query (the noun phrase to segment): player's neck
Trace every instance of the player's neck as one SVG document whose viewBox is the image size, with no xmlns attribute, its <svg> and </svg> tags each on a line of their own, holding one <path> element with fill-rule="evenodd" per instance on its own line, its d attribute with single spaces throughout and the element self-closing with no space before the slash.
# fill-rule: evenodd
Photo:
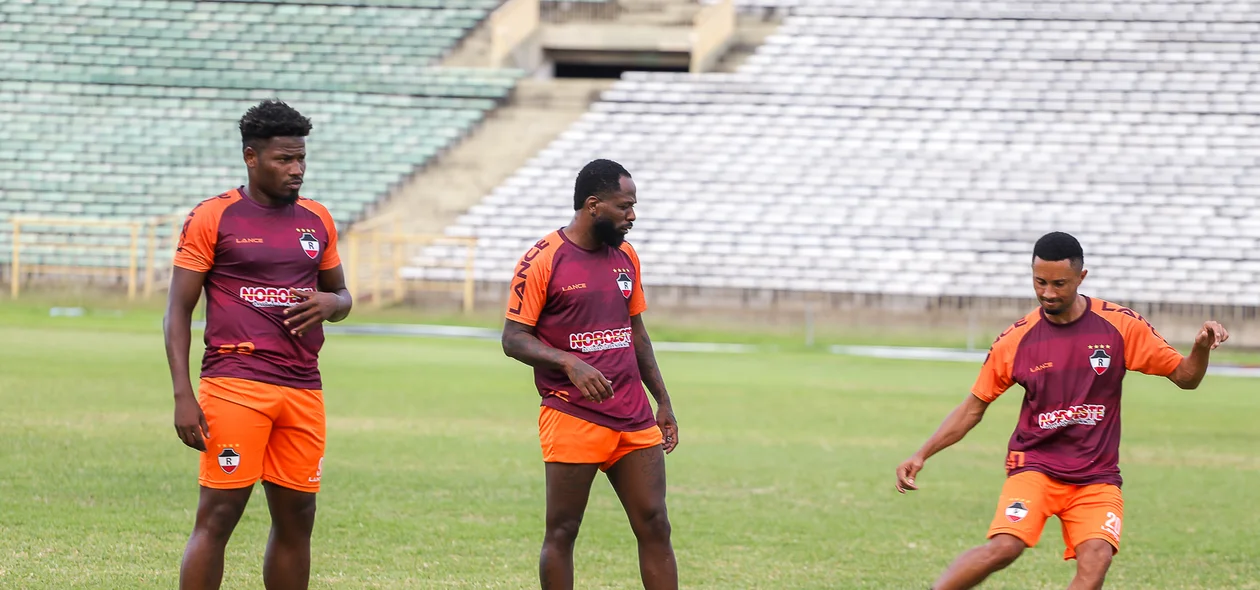
<svg viewBox="0 0 1260 590">
<path fill-rule="evenodd" d="M 273 198 L 269 196 L 264 192 L 256 188 L 251 182 L 242 189 L 244 196 L 248 199 L 261 206 L 268 208 L 278 208 L 288 204 L 288 202 Z"/>
<path fill-rule="evenodd" d="M 599 238 L 595 236 L 594 232 L 589 224 L 582 224 L 577 218 L 567 226 L 561 230 L 566 238 L 575 245 L 585 250 L 592 251 L 600 249 L 604 244 Z"/>
<path fill-rule="evenodd" d="M 1047 321 L 1056 324 L 1069 324 L 1081 318 L 1087 310 L 1087 299 L 1083 296 L 1078 294 L 1071 308 L 1065 313 L 1055 315 L 1049 314 L 1043 314 Z"/>
</svg>

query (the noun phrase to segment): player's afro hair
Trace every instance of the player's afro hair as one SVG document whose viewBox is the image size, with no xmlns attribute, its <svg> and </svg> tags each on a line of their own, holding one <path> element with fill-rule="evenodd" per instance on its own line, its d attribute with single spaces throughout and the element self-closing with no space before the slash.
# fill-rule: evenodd
<svg viewBox="0 0 1260 590">
<path fill-rule="evenodd" d="M 1048 261 L 1070 260 L 1073 268 L 1078 270 L 1083 268 L 1084 262 L 1083 250 L 1078 240 L 1070 234 L 1062 232 L 1051 232 L 1041 237 L 1034 246 L 1033 257 Z"/>
<path fill-rule="evenodd" d="M 578 174 L 575 182 L 574 199 L 574 210 L 580 210 L 589 196 L 603 196 L 619 190 L 621 177 L 631 178 L 630 173 L 618 163 L 607 159 L 596 159 L 584 166 Z"/>
<path fill-rule="evenodd" d="M 312 129 L 312 122 L 295 109 L 278 100 L 264 100 L 247 111 L 240 120 L 239 125 L 243 147 L 253 146 L 257 149 L 258 142 L 276 137 L 306 137 Z"/>
</svg>

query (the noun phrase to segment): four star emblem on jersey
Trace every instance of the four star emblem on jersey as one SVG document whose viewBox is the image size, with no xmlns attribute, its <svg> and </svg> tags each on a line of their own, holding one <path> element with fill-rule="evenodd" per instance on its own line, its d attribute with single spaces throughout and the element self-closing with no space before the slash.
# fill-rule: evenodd
<svg viewBox="0 0 1260 590">
<path fill-rule="evenodd" d="M 617 277 L 617 283 L 624 297 L 628 299 L 631 296 L 633 288 L 633 281 L 626 273 L 622 272 Z"/>
<path fill-rule="evenodd" d="M 1024 519 L 1029 512 L 1023 502 L 1019 501 L 1015 501 L 1005 509 L 1005 516 L 1013 523 L 1018 522 Z"/>
<path fill-rule="evenodd" d="M 318 255 L 320 250 L 320 246 L 319 242 L 312 233 L 306 232 L 301 234 L 299 241 L 303 250 L 311 259 L 315 259 Z"/>
<path fill-rule="evenodd" d="M 234 450 L 230 448 L 226 448 L 218 454 L 218 462 L 222 470 L 228 474 L 232 474 L 238 467 L 240 463 L 240 455 Z"/>
<path fill-rule="evenodd" d="M 1097 375 L 1101 375 L 1106 372 L 1109 367 L 1111 358 L 1104 349 L 1099 348 L 1094 350 L 1090 357 L 1090 364 Z"/>
</svg>

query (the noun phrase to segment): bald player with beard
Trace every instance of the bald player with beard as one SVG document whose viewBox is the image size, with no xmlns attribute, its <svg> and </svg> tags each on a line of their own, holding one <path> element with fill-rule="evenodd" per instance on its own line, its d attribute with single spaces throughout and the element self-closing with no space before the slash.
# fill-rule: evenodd
<svg viewBox="0 0 1260 590">
<path fill-rule="evenodd" d="M 678 445 L 678 425 L 641 315 L 646 309 L 638 256 L 625 237 L 635 222 L 636 186 L 628 171 L 610 160 L 594 160 L 582 168 L 575 181 L 574 218 L 570 224 L 545 236 L 522 256 L 513 278 L 502 339 L 504 353 L 534 368 L 535 384 L 541 399 L 539 431 L 546 476 L 546 528 L 540 558 L 540 582 L 543 590 L 573 589 L 573 549 L 595 475 L 604 471 L 622 503 L 637 540 L 642 582 L 646 590 L 677 590 L 678 576 L 666 507 L 665 455 Z M 655 418 L 643 386 L 658 402 Z"/>
</svg>

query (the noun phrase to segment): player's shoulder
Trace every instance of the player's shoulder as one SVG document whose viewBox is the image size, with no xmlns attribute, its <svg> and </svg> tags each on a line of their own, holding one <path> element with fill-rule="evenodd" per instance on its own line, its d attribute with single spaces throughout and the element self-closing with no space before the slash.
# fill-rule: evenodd
<svg viewBox="0 0 1260 590">
<path fill-rule="evenodd" d="M 321 203 L 313 199 L 305 197 L 299 197 L 296 203 L 300 206 L 323 217 L 329 215 L 328 209 Z"/>
<path fill-rule="evenodd" d="M 550 233 L 535 242 L 525 250 L 520 259 L 521 263 L 537 264 L 541 261 L 550 261 L 555 255 L 566 243 L 558 230 Z"/>
<path fill-rule="evenodd" d="M 617 248 L 637 264 L 639 260 L 637 252 L 633 246 L 629 241 L 625 241 Z"/>
<path fill-rule="evenodd" d="M 1128 307 L 1108 301 L 1103 299 L 1090 297 L 1090 311 L 1101 317 L 1114 325 L 1119 329 L 1131 323 L 1147 324 L 1148 323 L 1140 314 Z"/>
<path fill-rule="evenodd" d="M 223 217 L 223 213 L 230 207 L 241 200 L 241 192 L 235 188 L 203 200 L 193 206 L 188 213 L 188 221 L 197 223 L 218 222 L 219 218 Z"/>
<path fill-rule="evenodd" d="M 1090 310 L 1095 313 L 1108 319 L 1113 319 L 1120 321 L 1140 320 L 1141 316 L 1131 308 L 1105 300 L 1100 298 L 1090 297 Z"/>
<path fill-rule="evenodd" d="M 1128 307 L 1098 298 L 1090 298 L 1090 311 L 1101 317 L 1123 334 L 1133 334 L 1128 330 L 1136 327 L 1150 329 L 1153 333 L 1158 334 L 1153 325 L 1139 313 Z"/>
<path fill-rule="evenodd" d="M 1026 334 L 1034 327 L 1042 321 L 1042 317 L 1040 307 L 1029 312 L 1025 315 L 1012 323 L 995 338 L 993 345 L 995 347 L 1017 347 Z"/>
<path fill-rule="evenodd" d="M 295 204 L 316 215 L 327 225 L 330 230 L 333 229 L 334 223 L 331 214 L 325 206 L 317 201 L 304 197 L 299 197 Z"/>
<path fill-rule="evenodd" d="M 242 197 L 238 189 L 232 189 L 203 200 L 192 208 L 192 212 L 198 214 L 204 214 L 209 213 L 220 214 L 233 204 L 241 200 Z"/>
</svg>

